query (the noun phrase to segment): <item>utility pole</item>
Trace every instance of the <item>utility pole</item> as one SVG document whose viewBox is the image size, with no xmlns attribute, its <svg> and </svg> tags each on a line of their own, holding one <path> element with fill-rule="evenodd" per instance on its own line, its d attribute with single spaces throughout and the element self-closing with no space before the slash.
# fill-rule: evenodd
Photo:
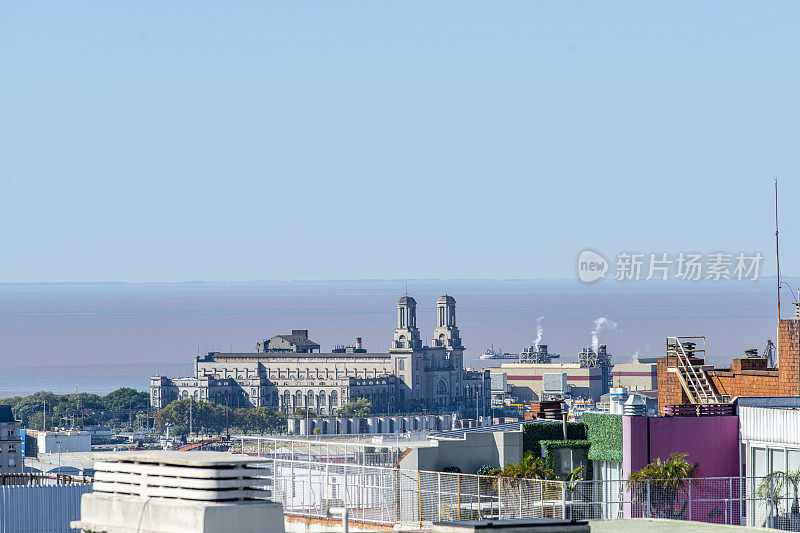
<svg viewBox="0 0 800 533">
<path fill-rule="evenodd" d="M 46 431 L 46 399 L 43 399 L 43 412 L 42 431 Z"/>
<path fill-rule="evenodd" d="M 192 419 L 192 411 L 193 397 L 190 397 L 189 412 L 189 437 L 191 437 L 192 431 L 193 420 Z"/>
<path fill-rule="evenodd" d="M 776 241 L 776 254 L 777 276 L 777 314 L 778 322 L 780 321 L 781 311 L 780 295 L 781 283 L 779 257 L 779 242 L 778 219 L 778 181 L 776 176 L 774 181 L 775 193 L 775 225 L 776 229 L 775 233 Z"/>
<path fill-rule="evenodd" d="M 479 390 L 477 386 L 476 388 L 476 426 L 480 426 L 479 405 Z"/>
</svg>

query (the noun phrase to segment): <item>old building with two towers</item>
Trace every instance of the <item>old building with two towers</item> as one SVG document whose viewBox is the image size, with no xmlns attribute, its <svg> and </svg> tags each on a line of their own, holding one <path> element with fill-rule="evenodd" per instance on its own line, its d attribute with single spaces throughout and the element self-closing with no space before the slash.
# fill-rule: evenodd
<svg viewBox="0 0 800 533">
<path fill-rule="evenodd" d="M 319 345 L 309 339 L 307 330 L 293 330 L 291 335 L 276 335 L 257 344 L 257 351 L 250 353 L 231 353 L 213 352 L 195 357 L 193 376 L 184 378 L 151 377 L 151 406 L 160 410 L 172 401 L 191 397 L 199 401 L 208 401 L 231 407 L 266 407 L 291 413 L 298 409 L 307 409 L 319 416 L 333 415 L 343 404 L 365 398 L 372 402 L 374 412 L 394 413 L 412 411 L 460 412 L 474 416 L 476 409 L 488 413 L 490 397 L 488 372 L 465 370 L 463 363 L 464 348 L 456 322 L 456 303 L 453 297 L 445 295 L 437 299 L 437 319 L 431 347 L 423 344 L 417 324 L 417 303 L 413 297 L 404 296 L 398 300 L 396 329 L 388 353 L 368 352 L 358 339 L 354 346 L 336 347 L 330 352 L 321 352 Z"/>
</svg>

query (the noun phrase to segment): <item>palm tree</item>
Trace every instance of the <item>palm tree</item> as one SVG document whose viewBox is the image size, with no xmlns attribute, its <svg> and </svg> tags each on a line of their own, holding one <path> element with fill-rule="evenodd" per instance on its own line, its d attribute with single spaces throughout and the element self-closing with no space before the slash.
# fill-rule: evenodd
<svg viewBox="0 0 800 533">
<path fill-rule="evenodd" d="M 546 461 L 540 457 L 534 457 L 531 452 L 526 452 L 523 457 L 522 461 L 518 463 L 509 463 L 502 469 L 495 469 L 492 474 L 499 478 L 510 479 L 536 479 L 553 480 L 558 479 L 555 473 Z"/>
<path fill-rule="evenodd" d="M 756 490 L 756 496 L 766 501 L 771 503 L 771 510 L 773 518 L 779 524 L 771 526 L 782 529 L 786 526 L 795 531 L 800 523 L 800 505 L 798 502 L 798 487 L 800 484 L 800 470 L 796 470 L 792 472 L 786 471 L 774 471 L 764 477 Z M 782 515 L 780 505 L 787 485 L 791 485 L 793 492 L 793 497 L 792 504 L 789 510 L 789 516 Z M 764 525 L 767 525 L 766 519 Z"/>
<path fill-rule="evenodd" d="M 535 487 L 540 490 L 543 499 L 553 499 L 558 497 L 560 490 L 557 483 L 550 483 L 546 480 L 554 480 L 558 479 L 555 473 L 546 460 L 540 457 L 534 457 L 531 452 L 526 452 L 519 463 L 507 463 L 503 469 L 495 469 L 492 473 L 495 477 L 494 482 L 498 489 L 498 494 L 502 502 L 517 502 L 510 507 L 520 506 L 520 513 L 522 514 L 522 504 L 521 499 L 526 487 Z M 509 506 L 503 503 L 504 508 Z"/>
<path fill-rule="evenodd" d="M 642 503 L 647 502 L 647 487 L 650 486 L 650 509 L 653 516 L 661 518 L 678 518 L 683 517 L 688 502 L 684 502 L 680 510 L 676 511 L 675 506 L 679 493 L 685 486 L 686 480 L 696 477 L 697 464 L 692 464 L 685 460 L 688 454 L 673 454 L 664 462 L 659 458 L 637 471 L 630 474 L 628 478 L 628 486 L 633 490 L 635 501 Z"/>
</svg>

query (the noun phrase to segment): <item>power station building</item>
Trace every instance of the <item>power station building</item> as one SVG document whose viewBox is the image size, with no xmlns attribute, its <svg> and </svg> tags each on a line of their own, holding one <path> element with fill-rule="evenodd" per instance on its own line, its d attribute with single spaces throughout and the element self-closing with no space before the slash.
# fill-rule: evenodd
<svg viewBox="0 0 800 533">
<path fill-rule="evenodd" d="M 158 410 L 178 399 L 193 398 L 199 401 L 208 401 L 231 407 L 264 407 L 291 412 L 304 407 L 321 416 L 331 415 L 344 404 L 363 398 L 371 401 L 375 412 L 399 412 L 409 410 L 461 411 L 474 414 L 477 407 L 488 409 L 490 393 L 488 372 L 466 372 L 462 364 L 464 349 L 456 323 L 456 301 L 449 295 L 437 299 L 437 321 L 431 346 L 423 346 L 416 320 L 416 300 L 405 295 L 397 302 L 397 322 L 390 350 L 385 353 L 372 353 L 362 348 L 359 338 L 353 347 L 336 347 L 332 352 L 322 353 L 319 345 L 309 339 L 307 330 L 293 330 L 290 335 L 278 335 L 257 344 L 257 351 L 252 353 L 228 353 L 214 352 L 195 357 L 193 377 L 172 379 L 165 376 L 151 377 L 151 406 Z"/>
<path fill-rule="evenodd" d="M 570 396 L 589 398 L 597 402 L 605 391 L 603 369 L 599 367 L 583 367 L 578 363 L 504 363 L 498 368 L 490 368 L 491 375 L 495 378 L 495 382 L 504 384 L 503 388 L 512 396 L 526 402 L 531 401 L 541 401 L 548 392 L 556 393 L 556 389 L 548 390 L 548 383 L 557 383 L 560 379 L 563 383 L 558 392 L 565 393 L 569 390 Z"/>
</svg>

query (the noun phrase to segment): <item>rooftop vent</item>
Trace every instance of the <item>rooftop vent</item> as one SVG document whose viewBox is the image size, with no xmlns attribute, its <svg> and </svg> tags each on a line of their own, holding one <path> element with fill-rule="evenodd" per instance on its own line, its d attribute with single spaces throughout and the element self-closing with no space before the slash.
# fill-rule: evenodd
<svg viewBox="0 0 800 533">
<path fill-rule="evenodd" d="M 260 530 L 265 533 L 284 533 L 284 526 L 282 505 L 268 500 L 271 474 L 261 459 L 219 452 L 186 452 L 166 451 L 133 453 L 111 456 L 96 463 L 96 473 L 93 492 L 83 495 L 81 502 L 81 519 L 70 524 L 73 529 L 114 533 L 137 531 L 168 533 L 202 532 L 211 533 L 241 533 Z"/>
<path fill-rule="evenodd" d="M 95 472 L 94 492 L 143 497 L 151 497 L 210 502 L 218 502 L 266 499 L 270 498 L 268 470 L 257 466 L 252 458 L 220 452 L 183 452 L 157 451 L 125 455 L 116 460 L 110 461 L 103 460 L 96 463 Z"/>
</svg>

